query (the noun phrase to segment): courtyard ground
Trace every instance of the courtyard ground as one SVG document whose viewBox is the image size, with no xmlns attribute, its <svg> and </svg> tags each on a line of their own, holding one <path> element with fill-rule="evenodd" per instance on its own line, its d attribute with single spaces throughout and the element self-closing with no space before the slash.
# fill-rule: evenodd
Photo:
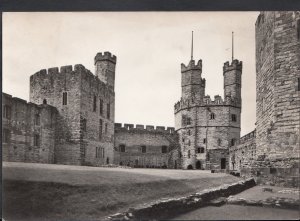
<svg viewBox="0 0 300 221">
<path fill-rule="evenodd" d="M 192 170 L 148 169 L 112 168 L 107 168 L 76 166 L 23 163 L 3 162 L 3 217 L 10 220 L 101 220 L 106 216 L 114 213 L 123 211 L 140 204 L 147 203 L 162 198 L 175 197 L 188 195 L 206 189 L 236 182 L 241 179 L 227 174 L 219 173 L 210 173 L 210 171 Z"/>
<path fill-rule="evenodd" d="M 220 207 L 209 206 L 205 207 L 177 216 L 173 220 L 234 220 L 300 220 L 300 211 L 287 209 L 252 206 L 234 205 L 227 204 Z M 299 199 L 299 189 L 295 188 L 290 188 L 271 186 L 262 185 L 258 185 L 233 196 L 236 198 L 242 198 L 246 200 L 264 200 L 273 197 L 278 197 L 294 199 L 296 200 Z M 273 190 L 271 191 L 264 191 L 265 188 Z"/>
</svg>

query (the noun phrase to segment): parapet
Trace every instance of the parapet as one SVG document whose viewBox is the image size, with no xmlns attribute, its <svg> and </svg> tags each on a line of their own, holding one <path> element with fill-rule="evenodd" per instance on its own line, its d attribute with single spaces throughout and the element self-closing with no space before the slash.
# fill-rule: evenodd
<svg viewBox="0 0 300 221">
<path fill-rule="evenodd" d="M 201 58 L 195 66 L 195 60 L 191 60 L 187 66 L 184 66 L 186 65 L 182 63 L 181 66 L 181 71 L 182 73 L 190 70 L 198 70 L 202 71 L 202 61 Z"/>
<path fill-rule="evenodd" d="M 245 135 L 239 139 L 236 143 L 236 145 L 245 143 L 246 142 L 250 140 L 254 140 L 256 137 L 256 129 L 251 132 Z"/>
<path fill-rule="evenodd" d="M 108 60 L 115 64 L 116 64 L 117 57 L 114 55 L 113 55 L 109 52 L 104 52 L 104 53 L 103 55 L 100 51 L 95 57 L 94 62 L 95 60 L 95 65 L 97 61 L 101 61 Z"/>
<path fill-rule="evenodd" d="M 131 131 L 136 132 L 140 131 L 149 132 L 159 132 L 171 134 L 175 133 L 175 128 L 173 127 L 167 127 L 167 128 L 163 126 L 156 126 L 156 129 L 155 126 L 149 125 L 136 124 L 134 128 L 134 124 L 129 124 L 125 123 L 123 127 L 121 123 L 115 123 L 115 130 L 120 131 Z"/>
<path fill-rule="evenodd" d="M 228 61 L 224 63 L 223 70 L 223 74 L 228 71 L 235 70 L 243 71 L 242 70 L 242 61 L 240 61 L 236 59 L 232 61 L 230 65 Z"/>
</svg>

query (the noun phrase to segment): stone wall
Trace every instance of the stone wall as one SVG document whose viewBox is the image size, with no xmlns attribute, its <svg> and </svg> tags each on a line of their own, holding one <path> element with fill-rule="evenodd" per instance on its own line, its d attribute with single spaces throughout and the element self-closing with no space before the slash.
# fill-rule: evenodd
<svg viewBox="0 0 300 221">
<path fill-rule="evenodd" d="M 257 154 L 262 155 L 266 154 L 268 158 L 273 159 L 294 157 L 295 155 L 299 157 L 300 111 L 300 95 L 298 87 L 298 79 L 300 76 L 300 41 L 297 35 L 297 22 L 300 18 L 300 12 L 261 12 L 256 23 L 256 37 L 257 95 Z"/>
<path fill-rule="evenodd" d="M 117 123 L 115 126 L 115 156 L 114 160 L 115 164 L 130 166 L 135 167 L 158 168 L 180 168 L 180 162 L 178 150 L 178 143 L 176 133 L 174 132 L 174 128 L 156 127 L 148 125 L 145 128 L 144 125 L 136 125 L 136 127 L 132 124 L 125 124 L 122 128 L 122 124 Z"/>
<path fill-rule="evenodd" d="M 37 105 L 32 103 L 28 103 L 24 100 L 16 98 L 2 92 L 2 159 L 5 161 L 33 162 L 42 163 L 54 163 L 55 134 L 56 124 L 58 113 L 56 108 L 45 104 Z"/>
<path fill-rule="evenodd" d="M 115 104 L 114 83 L 115 73 L 111 71 L 115 70 L 116 57 L 105 51 L 104 56 L 99 52 L 95 58 L 96 72 L 97 76 L 94 75 L 82 65 L 78 64 L 74 66 L 64 66 L 60 68 L 52 68 L 40 71 L 30 77 L 30 101 L 38 104 L 47 103 L 57 108 L 60 116 L 58 123 L 59 125 L 56 138 L 57 142 L 55 149 L 55 163 L 64 164 L 89 165 L 99 165 L 113 163 L 114 123 Z M 106 80 L 103 82 L 99 79 Z"/>
<path fill-rule="evenodd" d="M 252 164 L 250 163 L 255 159 L 256 153 L 256 130 L 253 131 L 240 138 L 235 145 L 229 148 L 229 169 L 231 170 L 235 170 L 239 171 L 244 167 L 248 167 Z"/>
</svg>

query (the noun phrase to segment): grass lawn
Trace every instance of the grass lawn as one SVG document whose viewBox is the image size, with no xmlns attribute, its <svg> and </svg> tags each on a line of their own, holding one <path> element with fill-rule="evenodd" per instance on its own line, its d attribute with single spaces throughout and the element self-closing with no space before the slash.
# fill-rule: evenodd
<svg viewBox="0 0 300 221">
<path fill-rule="evenodd" d="M 223 184 L 236 182 L 241 179 L 226 174 L 216 173 L 212 174 L 207 171 L 193 171 L 158 169 L 139 169 L 107 168 L 38 164 L 3 162 L 3 217 L 10 220 L 100 220 L 104 217 L 113 213 L 119 212 L 135 206 L 162 198 L 181 196 L 190 194 L 205 189 L 218 186 Z"/>
</svg>

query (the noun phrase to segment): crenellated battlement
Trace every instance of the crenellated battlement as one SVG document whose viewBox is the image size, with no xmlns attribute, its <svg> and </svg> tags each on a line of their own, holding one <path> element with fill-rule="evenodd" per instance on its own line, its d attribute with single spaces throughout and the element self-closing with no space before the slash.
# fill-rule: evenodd
<svg viewBox="0 0 300 221">
<path fill-rule="evenodd" d="M 199 102 L 200 101 L 194 101 L 190 98 L 191 99 L 182 99 L 181 97 L 181 100 L 175 103 L 174 107 L 174 111 L 175 113 L 182 109 L 189 108 L 195 106 L 225 106 L 223 105 L 237 106 L 237 101 L 230 97 L 226 97 L 224 101 L 220 95 L 215 95 L 213 101 L 209 95 L 207 95 L 203 97 L 203 101 Z"/>
<path fill-rule="evenodd" d="M 202 61 L 201 59 L 196 63 L 198 64 L 195 64 L 195 60 L 191 60 L 187 66 L 186 65 L 182 63 L 181 66 L 181 71 L 182 73 L 190 70 L 198 70 L 202 71 Z"/>
<path fill-rule="evenodd" d="M 155 126 L 157 127 L 150 125 L 146 125 L 136 124 L 134 128 L 134 124 L 130 124 L 124 123 L 124 126 L 122 126 L 122 123 L 115 123 L 115 131 L 133 131 L 137 132 L 140 131 L 157 132 L 161 132 L 169 134 L 174 134 L 175 132 L 175 128 L 173 127 L 167 127 L 167 128 L 163 126 Z"/>
<path fill-rule="evenodd" d="M 256 137 L 256 129 L 251 132 L 247 134 L 242 137 L 236 142 L 235 146 L 241 144 L 242 144 L 252 139 L 255 139 Z"/>
<path fill-rule="evenodd" d="M 117 58 L 116 56 L 111 54 L 111 53 L 106 51 L 106 52 L 103 53 L 103 54 L 99 52 L 95 57 L 94 62 L 95 60 L 95 65 L 97 61 L 109 60 L 110 61 L 114 63 L 115 65 L 116 63 Z"/>
<path fill-rule="evenodd" d="M 231 65 L 228 61 L 224 63 L 223 70 L 223 74 L 227 72 L 227 71 L 236 70 L 242 71 L 242 61 L 240 61 L 236 59 L 231 62 Z"/>
</svg>

